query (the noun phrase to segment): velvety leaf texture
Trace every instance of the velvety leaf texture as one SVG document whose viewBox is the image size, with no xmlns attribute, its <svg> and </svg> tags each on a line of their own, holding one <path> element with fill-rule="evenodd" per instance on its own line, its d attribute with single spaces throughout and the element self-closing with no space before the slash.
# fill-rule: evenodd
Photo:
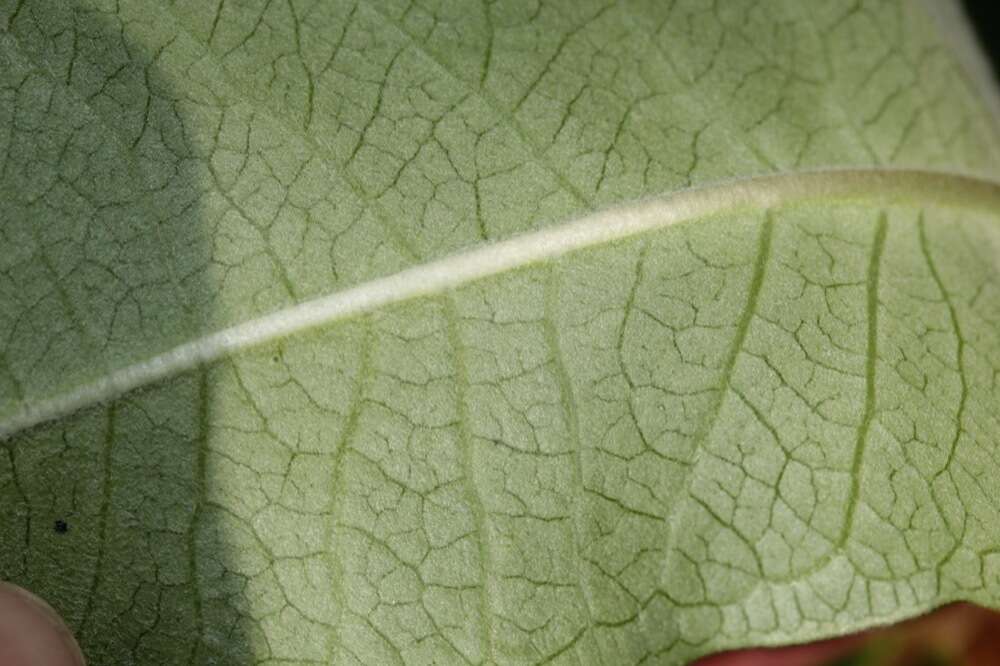
<svg viewBox="0 0 1000 666">
<path fill-rule="evenodd" d="M 0 577 L 36 590 L 64 614 L 93 664 L 678 664 L 723 648 L 814 640 L 912 616 L 958 598 L 1000 607 L 1000 185 L 1000 136 L 995 99 L 952 12 L 911 0 L 360 0 L 0 0 Z"/>
</svg>

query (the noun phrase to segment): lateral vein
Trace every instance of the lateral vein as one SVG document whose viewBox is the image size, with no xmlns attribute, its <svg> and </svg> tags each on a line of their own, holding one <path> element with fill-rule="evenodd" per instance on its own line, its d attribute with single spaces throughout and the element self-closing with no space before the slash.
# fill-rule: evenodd
<svg viewBox="0 0 1000 666">
<path fill-rule="evenodd" d="M 860 502 L 860 476 L 871 426 L 876 414 L 876 376 L 878 361 L 878 336 L 879 332 L 878 319 L 881 265 L 888 227 L 887 215 L 883 211 L 878 219 L 869 262 L 866 297 L 867 325 L 867 336 L 865 386 L 865 403 L 852 457 L 851 474 L 851 487 L 845 517 L 836 544 L 839 549 L 844 548 L 853 528 L 857 506 Z"/>
</svg>

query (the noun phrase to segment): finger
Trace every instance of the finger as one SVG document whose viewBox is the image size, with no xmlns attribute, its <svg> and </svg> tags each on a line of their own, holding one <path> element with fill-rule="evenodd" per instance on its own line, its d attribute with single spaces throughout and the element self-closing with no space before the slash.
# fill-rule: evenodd
<svg viewBox="0 0 1000 666">
<path fill-rule="evenodd" d="M 0 663 L 4 666 L 85 666 L 84 658 L 71 632 L 55 611 L 44 601 L 26 590 L 8 583 L 0 582 Z"/>
</svg>

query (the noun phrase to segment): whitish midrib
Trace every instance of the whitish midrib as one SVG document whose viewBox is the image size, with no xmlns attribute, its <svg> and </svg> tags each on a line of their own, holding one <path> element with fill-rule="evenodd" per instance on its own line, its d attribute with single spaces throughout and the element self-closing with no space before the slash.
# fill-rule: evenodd
<svg viewBox="0 0 1000 666">
<path fill-rule="evenodd" d="M 192 340 L 151 358 L 134 363 L 48 399 L 18 406 L 0 420 L 0 440 L 22 430 L 69 414 L 88 405 L 105 402 L 134 389 L 261 344 L 328 323 L 380 309 L 388 305 L 453 289 L 477 280 L 583 249 L 676 224 L 744 210 L 761 210 L 819 201 L 830 204 L 861 203 L 868 205 L 923 204 L 978 209 L 1000 214 L 1000 183 L 959 174 L 913 170 L 863 169 L 818 171 L 755 177 L 692 189 L 598 212 L 546 229 L 461 252 L 271 313 Z"/>
</svg>

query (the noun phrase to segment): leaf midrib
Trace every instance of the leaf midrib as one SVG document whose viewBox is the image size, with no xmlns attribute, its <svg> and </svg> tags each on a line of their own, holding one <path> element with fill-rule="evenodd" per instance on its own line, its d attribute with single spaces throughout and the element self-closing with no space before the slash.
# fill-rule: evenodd
<svg viewBox="0 0 1000 666">
<path fill-rule="evenodd" d="M 263 344 L 330 323 L 357 316 L 420 297 L 443 293 L 482 279 L 557 258 L 576 251 L 610 243 L 677 224 L 748 211 L 761 211 L 804 204 L 853 205 L 933 205 L 981 211 L 1000 216 L 1000 182 L 977 176 L 939 171 L 882 168 L 832 169 L 751 177 L 685 190 L 600 211 L 550 227 L 470 249 L 383 276 L 197 337 L 159 354 L 112 371 L 34 404 L 21 403 L 0 417 L 0 441 L 23 430 L 67 415 L 87 406 L 109 401 L 127 392 Z"/>
</svg>

